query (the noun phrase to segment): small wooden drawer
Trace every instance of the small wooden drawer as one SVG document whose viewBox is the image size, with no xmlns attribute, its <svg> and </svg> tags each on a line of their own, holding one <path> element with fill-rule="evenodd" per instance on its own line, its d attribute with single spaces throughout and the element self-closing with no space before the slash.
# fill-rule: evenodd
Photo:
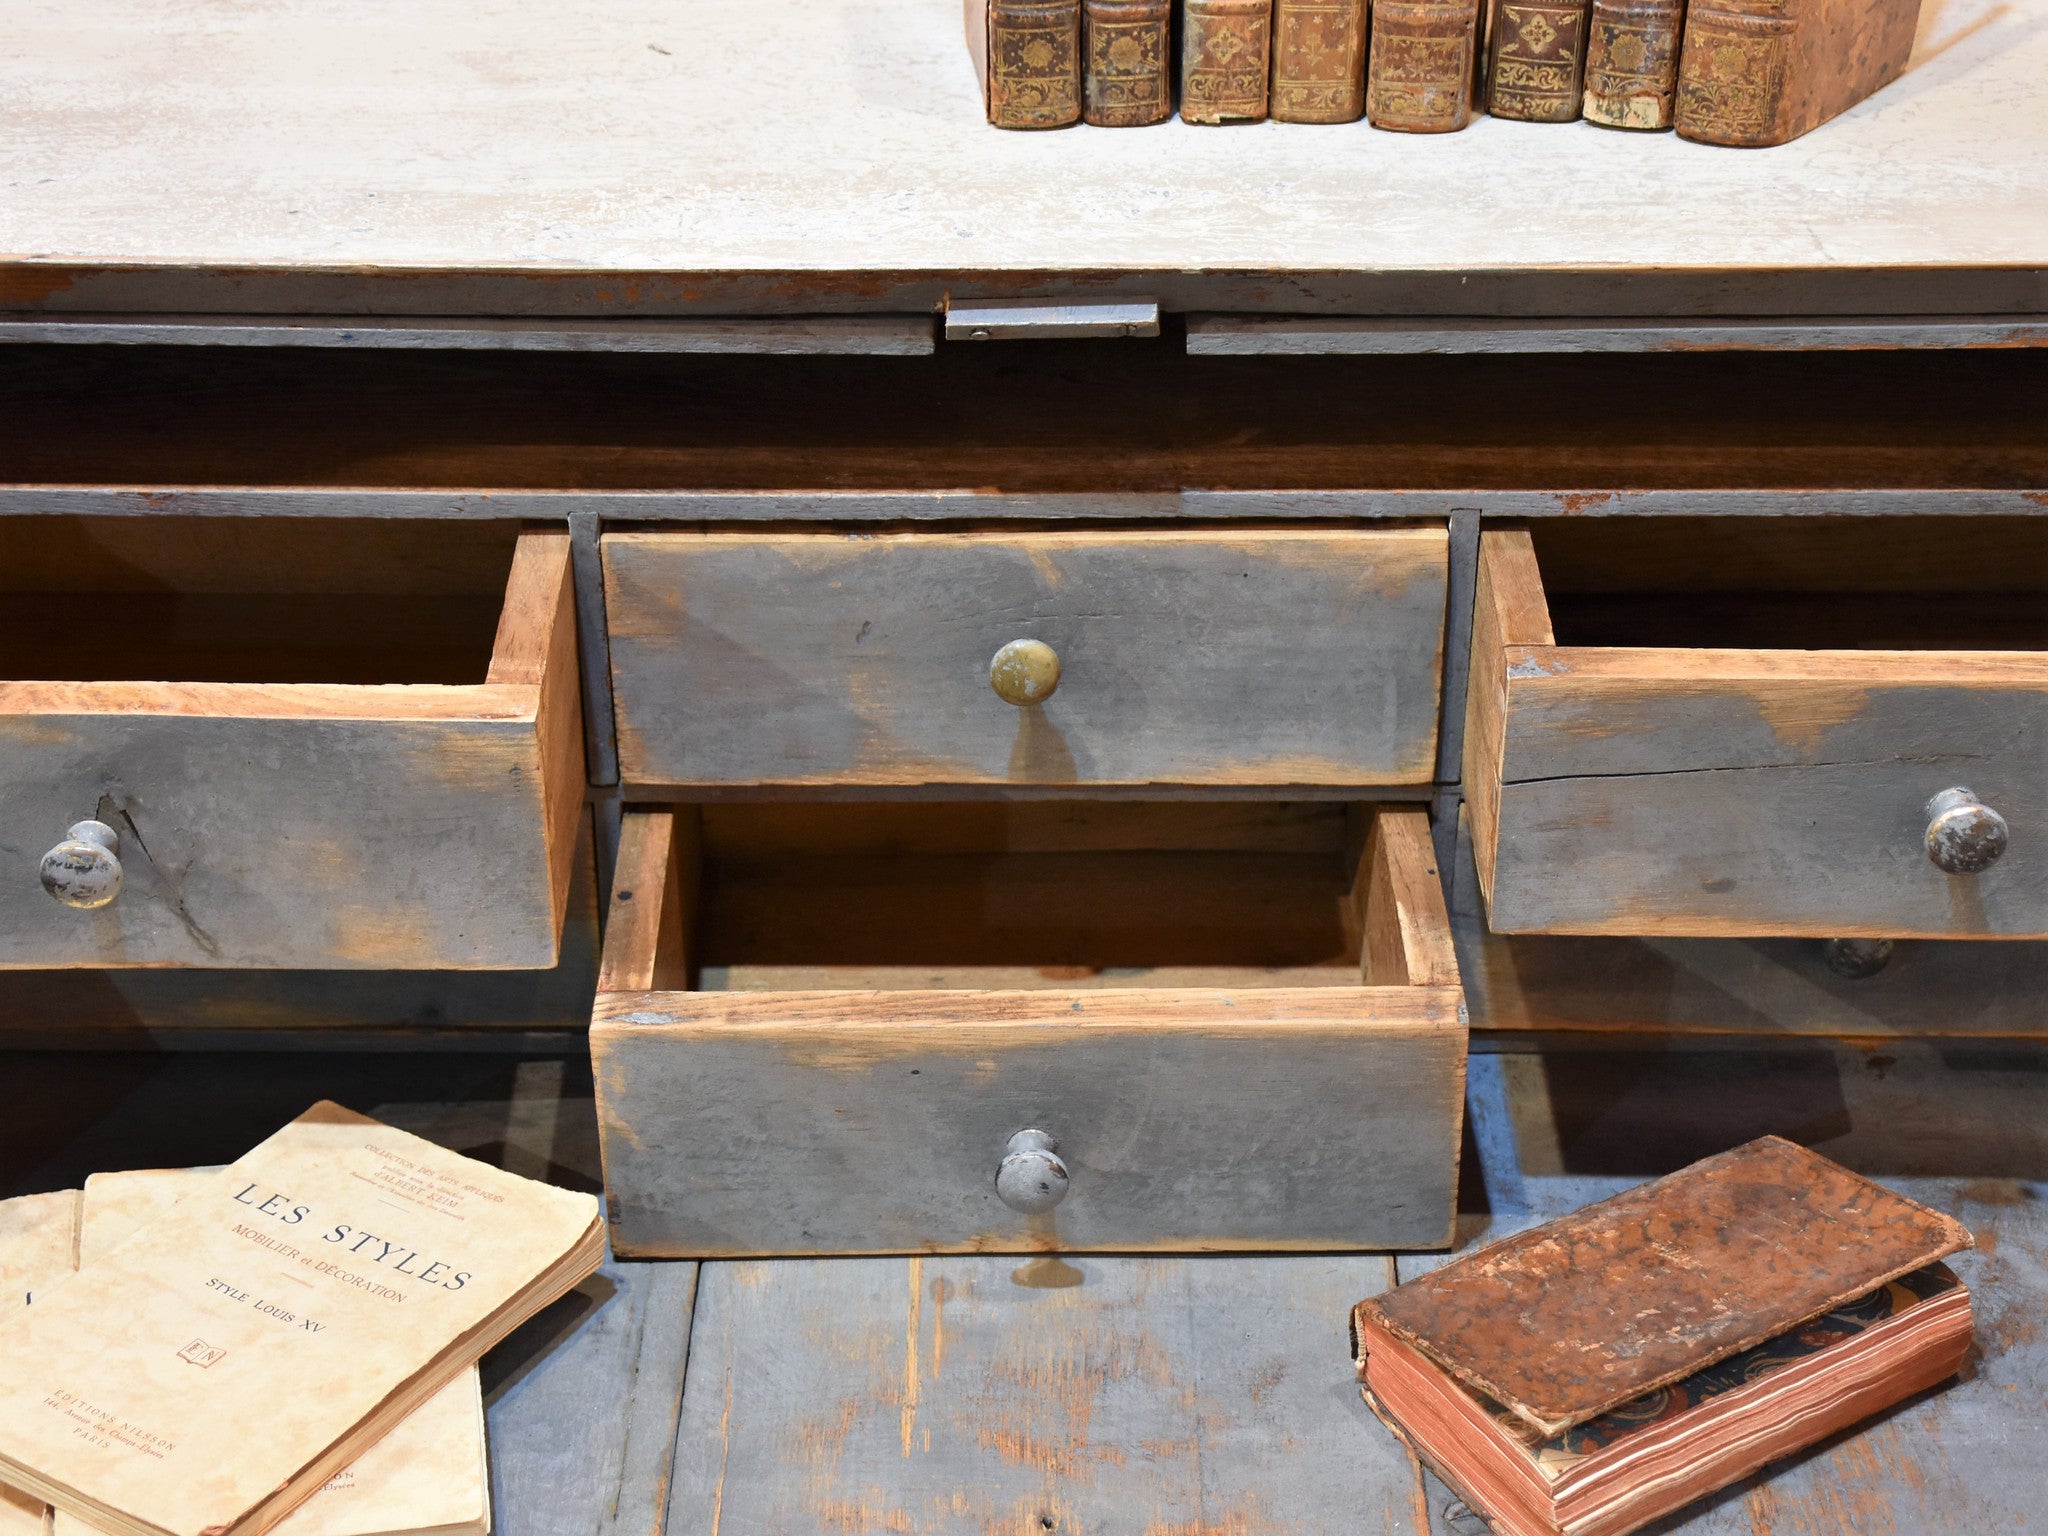
<svg viewBox="0 0 2048 1536">
<path fill-rule="evenodd" d="M 1433 778 L 1446 584 L 1447 534 L 1440 526 L 1304 530 L 1002 532 L 881 535 L 646 532 L 607 535 L 604 562 L 622 776 L 629 784 L 683 789 L 727 785 L 1407 785 Z"/>
<path fill-rule="evenodd" d="M 585 786 L 567 533 L 488 524 L 52 516 L 0 522 L 0 854 L 0 968 L 179 966 L 291 969 L 540 969 L 556 964 Z"/>
<path fill-rule="evenodd" d="M 2048 531 L 2036 520 L 1918 519 L 1583 519 L 1488 531 L 1482 536 L 1464 770 L 1475 857 L 1492 927 L 1502 932 L 1730 937 L 2048 938 Z"/>
<path fill-rule="evenodd" d="M 625 1256 L 689 1256 L 1070 1250 L 1392 1249 L 1443 1246 L 1452 1232 L 1466 1039 L 1461 991 L 1424 811 L 1410 806 L 1035 803 L 994 805 L 684 807 L 627 814 L 592 1036 L 614 1250 Z"/>
</svg>

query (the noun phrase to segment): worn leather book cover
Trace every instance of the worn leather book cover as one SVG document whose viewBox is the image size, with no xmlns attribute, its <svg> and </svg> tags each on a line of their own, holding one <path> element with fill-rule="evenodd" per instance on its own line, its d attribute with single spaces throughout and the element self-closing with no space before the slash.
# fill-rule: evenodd
<svg viewBox="0 0 2048 1536">
<path fill-rule="evenodd" d="M 105 1257 L 0 1322 L 0 1479 L 117 1536 L 255 1536 L 270 1529 L 524 1321 L 594 1271 L 604 1254 L 604 1230 L 597 1200 L 511 1175 L 331 1104 L 316 1105 Z"/>
<path fill-rule="evenodd" d="M 1488 78 L 1488 111 L 1493 116 L 1531 122 L 1571 122 L 1579 117 L 1590 0 L 1496 0 L 1491 20 Z"/>
<path fill-rule="evenodd" d="M 1593 0 L 1590 13 L 1583 95 L 1583 114 L 1587 120 L 1604 126 L 1638 130 L 1663 130 L 1672 126 L 1686 0 Z"/>
<path fill-rule="evenodd" d="M 1972 1245 L 1961 1224 L 1778 1137 L 1767 1137 L 1478 1251 L 1358 1306 L 1356 1320 L 1381 1327 L 1471 1389 L 1490 1397 L 1547 1435 L 1555 1435 L 1812 1320 L 1855 1298 Z"/>
<path fill-rule="evenodd" d="M 1112 127 L 1145 126 L 1165 120 L 1172 114 L 1172 0 L 1083 0 L 1084 120 L 1092 125 Z"/>
<path fill-rule="evenodd" d="M 1274 0 L 1272 49 L 1273 65 L 1270 111 L 1276 121 L 1321 124 L 1348 123 L 1363 115 L 1368 9 L 1367 0 Z"/>
<path fill-rule="evenodd" d="M 1480 0 L 1378 0 L 1372 7 L 1366 93 L 1366 117 L 1374 128 L 1421 133 L 1449 132 L 1465 128 L 1471 119 L 1479 42 Z"/>
<path fill-rule="evenodd" d="M 1181 115 L 1188 123 L 1211 124 L 1263 120 L 1268 114 L 1272 0 L 1184 0 Z"/>
<path fill-rule="evenodd" d="M 1691 7 L 1686 21 L 1674 123 L 1679 135 L 1705 143 L 1764 148 L 1797 138 L 1866 98 L 1905 71 L 1918 23 L 1920 0 L 1702 0 Z"/>
<path fill-rule="evenodd" d="M 275 1536 L 488 1536 L 490 1525 L 489 1485 L 480 1373 L 473 1365 L 340 1471 L 277 1526 Z M 111 1260 L 121 1246 L 171 1210 L 181 1198 L 205 1189 L 218 1169 L 170 1169 L 102 1173 L 87 1179 L 77 1237 L 77 1262 L 84 1271 Z M 54 1521 L 54 1536 L 94 1536 L 93 1529 L 72 1515 L 59 1514 Z"/>
<path fill-rule="evenodd" d="M 0 1317 L 33 1302 L 36 1293 L 73 1272 L 81 1196 L 77 1189 L 0 1200 Z M 0 1536 L 49 1536 L 51 1512 L 44 1500 L 0 1485 Z"/>
<path fill-rule="evenodd" d="M 1082 103 L 1081 0 L 964 0 L 964 22 L 968 46 L 983 92 L 988 122 L 1006 129 L 1043 129 L 1069 126 L 1081 120 Z"/>
</svg>

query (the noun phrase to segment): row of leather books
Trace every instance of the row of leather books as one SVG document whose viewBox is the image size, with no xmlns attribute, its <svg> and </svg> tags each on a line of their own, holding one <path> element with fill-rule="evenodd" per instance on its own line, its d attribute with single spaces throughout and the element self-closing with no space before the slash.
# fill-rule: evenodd
<svg viewBox="0 0 2048 1536">
<path fill-rule="evenodd" d="M 982 80 L 989 121 L 1002 128 L 1131 127 L 1161 123 L 1175 114 L 1196 125 L 1276 120 L 1325 124 L 1365 121 L 1377 128 L 1422 133 L 1458 131 L 1478 113 L 1533 122 L 1587 121 L 1619 129 L 1668 130 L 1701 142 L 1747 146 L 1782 144 L 1855 104 L 1903 72 L 1916 27 L 1920 0 L 1691 0 L 1630 0 L 965 0 L 968 41 Z"/>
</svg>

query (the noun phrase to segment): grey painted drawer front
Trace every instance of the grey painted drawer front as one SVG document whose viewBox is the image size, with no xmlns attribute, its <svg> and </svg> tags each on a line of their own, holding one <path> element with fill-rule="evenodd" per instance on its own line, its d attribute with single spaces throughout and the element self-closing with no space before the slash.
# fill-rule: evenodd
<svg viewBox="0 0 2048 1536">
<path fill-rule="evenodd" d="M 604 558 L 622 776 L 642 785 L 807 784 L 1407 784 L 1431 779 L 1436 734 L 1448 543 L 1442 527 L 1324 531 L 1256 530 L 867 535 L 646 532 L 606 536 Z M 1016 708 L 991 691 L 990 662 L 999 648 L 1020 638 L 1049 644 L 1062 663 L 1057 691 L 1042 704 Z"/>
</svg>

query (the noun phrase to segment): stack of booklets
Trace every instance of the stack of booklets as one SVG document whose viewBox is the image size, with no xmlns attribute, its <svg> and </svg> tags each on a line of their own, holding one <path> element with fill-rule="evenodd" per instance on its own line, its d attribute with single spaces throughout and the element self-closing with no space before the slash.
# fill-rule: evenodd
<svg viewBox="0 0 2048 1536">
<path fill-rule="evenodd" d="M 1372 1409 L 1504 1536 L 1619 1536 L 1954 1375 L 1972 1343 L 1971 1296 L 1941 1259 L 1972 1244 L 1960 1224 L 1779 1138 L 1765 1138 L 1560 1220 L 1497 1243 L 1357 1306 L 1353 1318 L 1354 1356 Z"/>
<path fill-rule="evenodd" d="M 337 1107 L 321 1104 L 225 1170 L 167 1170 L 97 1175 L 84 1188 L 0 1205 L 0 1536 L 251 1536 L 279 1526 L 290 1536 L 484 1536 L 491 1520 L 477 1359 L 520 1324 L 587 1277 L 603 1258 L 603 1229 L 596 1199 L 513 1176 Z"/>
</svg>

